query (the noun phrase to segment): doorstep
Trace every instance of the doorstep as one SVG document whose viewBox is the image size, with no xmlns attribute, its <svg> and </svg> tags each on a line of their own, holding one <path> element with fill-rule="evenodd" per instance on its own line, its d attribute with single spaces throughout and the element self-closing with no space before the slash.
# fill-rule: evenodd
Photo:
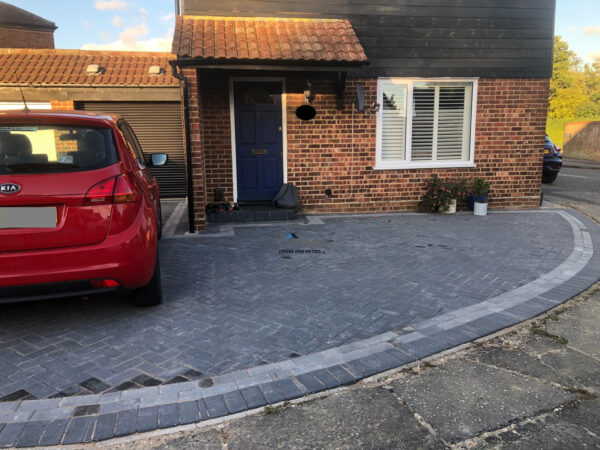
<svg viewBox="0 0 600 450">
<path fill-rule="evenodd" d="M 251 204 L 245 205 L 240 203 L 239 208 L 230 211 L 212 212 L 207 212 L 207 222 L 215 224 L 236 223 L 267 222 L 292 221 L 304 217 L 293 209 L 287 209 L 277 208 L 270 205 L 258 204 L 257 205 Z"/>
</svg>

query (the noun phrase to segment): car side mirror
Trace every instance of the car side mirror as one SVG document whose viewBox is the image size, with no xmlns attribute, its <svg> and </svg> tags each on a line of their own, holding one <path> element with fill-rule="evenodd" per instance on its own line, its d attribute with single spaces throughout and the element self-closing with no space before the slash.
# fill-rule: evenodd
<svg viewBox="0 0 600 450">
<path fill-rule="evenodd" d="M 166 164 L 168 160 L 168 155 L 166 154 L 162 154 L 158 153 L 156 154 L 152 154 L 150 160 L 152 166 L 162 166 Z"/>
</svg>

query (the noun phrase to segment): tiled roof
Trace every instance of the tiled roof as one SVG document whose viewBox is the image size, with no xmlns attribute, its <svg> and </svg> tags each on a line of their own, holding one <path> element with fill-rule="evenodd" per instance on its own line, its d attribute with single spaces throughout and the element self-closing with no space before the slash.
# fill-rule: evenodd
<svg viewBox="0 0 600 450">
<path fill-rule="evenodd" d="M 178 16 L 176 23 L 173 45 L 173 52 L 181 57 L 187 57 L 208 60 L 245 60 L 269 62 L 286 61 L 344 63 L 366 63 L 367 57 L 349 21 L 338 19 L 315 19 L 236 17 Z"/>
<path fill-rule="evenodd" d="M 126 52 L 71 50 L 37 49 L 0 49 L 0 84 L 14 84 L 18 81 L 24 85 L 54 85 L 115 86 L 175 86 L 179 84 L 178 80 L 172 77 L 169 60 L 175 59 L 175 55 L 166 53 Z M 98 64 L 103 70 L 95 75 L 85 75 L 88 65 Z M 148 76 L 150 66 L 159 65 L 165 72 L 158 76 Z"/>
<path fill-rule="evenodd" d="M 0 1 L 0 25 L 33 28 L 47 29 L 52 31 L 57 28 L 54 22 L 52 22 L 32 13 L 2 1 Z"/>
</svg>

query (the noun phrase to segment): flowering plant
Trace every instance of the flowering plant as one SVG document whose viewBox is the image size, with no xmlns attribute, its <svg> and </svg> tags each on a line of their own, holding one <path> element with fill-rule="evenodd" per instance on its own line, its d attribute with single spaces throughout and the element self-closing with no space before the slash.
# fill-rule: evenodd
<svg viewBox="0 0 600 450">
<path fill-rule="evenodd" d="M 427 212 L 445 212 L 449 209 L 451 201 L 455 199 L 459 203 L 465 200 L 468 195 L 468 189 L 467 184 L 464 180 L 452 181 L 442 181 L 435 174 L 428 184 L 426 192 L 419 204 L 420 210 Z"/>
<path fill-rule="evenodd" d="M 427 190 L 419 204 L 419 209 L 426 212 L 443 212 L 448 210 L 452 196 L 452 192 L 449 185 L 443 182 L 435 175 L 434 175 L 431 181 L 428 181 Z"/>
<path fill-rule="evenodd" d="M 455 199 L 459 202 L 463 201 L 467 198 L 469 194 L 467 184 L 465 180 L 460 180 L 449 183 L 449 187 L 451 194 L 451 198 Z"/>
</svg>

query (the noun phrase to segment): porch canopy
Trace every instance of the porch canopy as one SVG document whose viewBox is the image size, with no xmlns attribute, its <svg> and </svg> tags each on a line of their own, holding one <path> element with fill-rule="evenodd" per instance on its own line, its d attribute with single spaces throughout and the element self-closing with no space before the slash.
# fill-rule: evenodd
<svg viewBox="0 0 600 450">
<path fill-rule="evenodd" d="M 173 51 L 178 57 L 178 65 L 211 68 L 284 70 L 315 70 L 346 71 L 352 67 L 358 68 L 368 63 L 366 54 L 349 20 L 339 19 L 244 17 L 179 16 L 176 22 L 173 44 Z"/>
</svg>

